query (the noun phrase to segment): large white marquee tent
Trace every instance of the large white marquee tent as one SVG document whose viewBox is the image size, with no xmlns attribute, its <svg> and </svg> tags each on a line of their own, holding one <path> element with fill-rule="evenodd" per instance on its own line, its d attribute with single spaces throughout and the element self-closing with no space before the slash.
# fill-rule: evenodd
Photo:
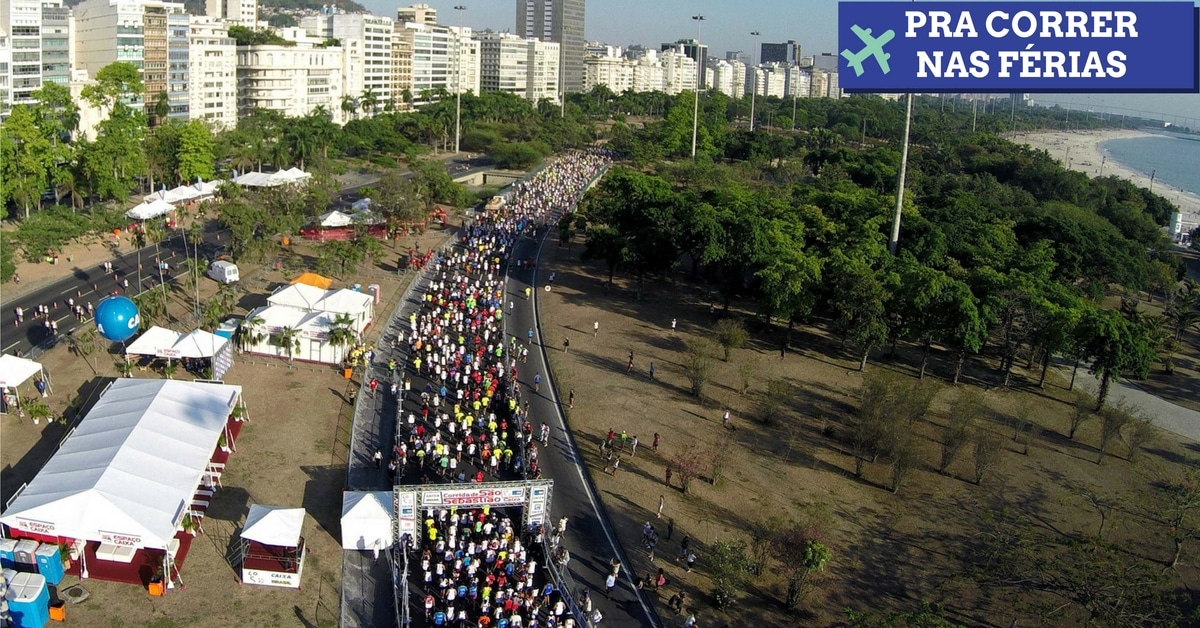
<svg viewBox="0 0 1200 628">
<path fill-rule="evenodd" d="M 369 551 L 387 549 L 393 545 L 393 520 L 394 512 L 392 491 L 344 491 L 343 496 L 343 504 L 341 522 L 342 544 L 343 549 Z"/>
<path fill-rule="evenodd" d="M 160 198 L 150 201 L 144 202 L 132 208 L 126 212 L 126 216 L 138 220 L 145 220 L 164 215 L 174 210 L 174 205 L 167 201 Z"/>
<path fill-rule="evenodd" d="M 252 172 L 246 173 L 233 179 L 234 183 L 248 187 L 270 187 L 293 183 L 310 178 L 311 174 L 294 167 L 293 168 L 272 173 Z"/>
<path fill-rule="evenodd" d="M 241 386 L 164 380 L 118 379 L 107 390 L 32 481 L 17 494 L 0 520 L 11 528 L 38 534 L 105 543 L 119 536 L 130 546 L 166 550 L 192 501 L 232 411 L 241 396 Z"/>
</svg>

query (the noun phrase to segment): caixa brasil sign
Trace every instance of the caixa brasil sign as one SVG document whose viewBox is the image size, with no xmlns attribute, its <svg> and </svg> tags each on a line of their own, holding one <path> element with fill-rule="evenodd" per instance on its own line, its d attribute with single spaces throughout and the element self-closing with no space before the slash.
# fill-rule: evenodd
<svg viewBox="0 0 1200 628">
<path fill-rule="evenodd" d="M 1200 9 L 1188 2 L 840 2 L 839 7 L 839 86 L 849 92 L 955 92 L 1200 93 Z"/>
</svg>

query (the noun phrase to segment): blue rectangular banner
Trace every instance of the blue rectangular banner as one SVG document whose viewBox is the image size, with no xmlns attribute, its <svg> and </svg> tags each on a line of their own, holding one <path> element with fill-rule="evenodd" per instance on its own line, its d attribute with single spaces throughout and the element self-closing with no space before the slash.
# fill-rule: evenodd
<svg viewBox="0 0 1200 628">
<path fill-rule="evenodd" d="M 1187 2 L 839 2 L 839 86 L 849 92 L 913 92 L 1193 93 L 1200 92 L 1200 9 Z"/>
</svg>

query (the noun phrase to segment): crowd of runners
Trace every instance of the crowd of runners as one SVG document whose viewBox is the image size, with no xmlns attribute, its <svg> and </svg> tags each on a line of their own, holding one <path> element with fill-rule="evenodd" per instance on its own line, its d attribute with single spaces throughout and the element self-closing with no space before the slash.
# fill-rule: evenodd
<svg viewBox="0 0 1200 628">
<path fill-rule="evenodd" d="M 467 483 L 540 477 L 537 441 L 545 442 L 549 436 L 545 423 L 536 430 L 516 381 L 532 337 L 523 330 L 505 338 L 504 318 L 516 305 L 505 296 L 505 281 L 513 245 L 523 236 L 540 236 L 554 213 L 572 208 L 587 185 L 612 161 L 604 150 L 569 152 L 513 188 L 504 206 L 482 212 L 454 245 L 432 258 L 433 276 L 421 299 L 420 309 L 409 316 L 407 329 L 396 340 L 397 355 L 406 354 L 403 363 L 389 362 L 390 390 L 397 398 L 396 442 L 387 464 L 398 484 Z M 525 628 L 574 626 L 564 599 L 549 586 L 541 570 L 541 527 L 524 531 L 524 540 L 503 513 L 486 509 L 426 511 L 426 533 L 419 546 L 421 583 L 427 621 L 435 625 L 489 625 Z M 514 268 L 531 263 L 524 260 L 511 260 Z M 540 387 L 540 374 L 529 380 Z"/>
</svg>

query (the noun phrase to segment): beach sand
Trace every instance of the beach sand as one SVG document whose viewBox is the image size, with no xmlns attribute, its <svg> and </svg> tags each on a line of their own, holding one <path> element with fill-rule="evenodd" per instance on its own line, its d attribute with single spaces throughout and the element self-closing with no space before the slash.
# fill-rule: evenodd
<svg viewBox="0 0 1200 628">
<path fill-rule="evenodd" d="M 1098 130 L 1075 132 L 1046 132 L 1022 134 L 1020 142 L 1032 148 L 1046 151 L 1065 166 L 1093 177 L 1099 176 L 1102 167 L 1104 176 L 1118 176 L 1146 188 L 1150 188 L 1150 176 L 1138 172 L 1110 159 L 1106 159 L 1099 145 L 1108 140 L 1148 137 L 1154 134 L 1135 130 Z M 1176 205 L 1183 215 L 1183 227 L 1185 232 L 1200 225 L 1200 196 L 1173 188 L 1159 181 L 1155 181 L 1154 190 Z"/>
</svg>

